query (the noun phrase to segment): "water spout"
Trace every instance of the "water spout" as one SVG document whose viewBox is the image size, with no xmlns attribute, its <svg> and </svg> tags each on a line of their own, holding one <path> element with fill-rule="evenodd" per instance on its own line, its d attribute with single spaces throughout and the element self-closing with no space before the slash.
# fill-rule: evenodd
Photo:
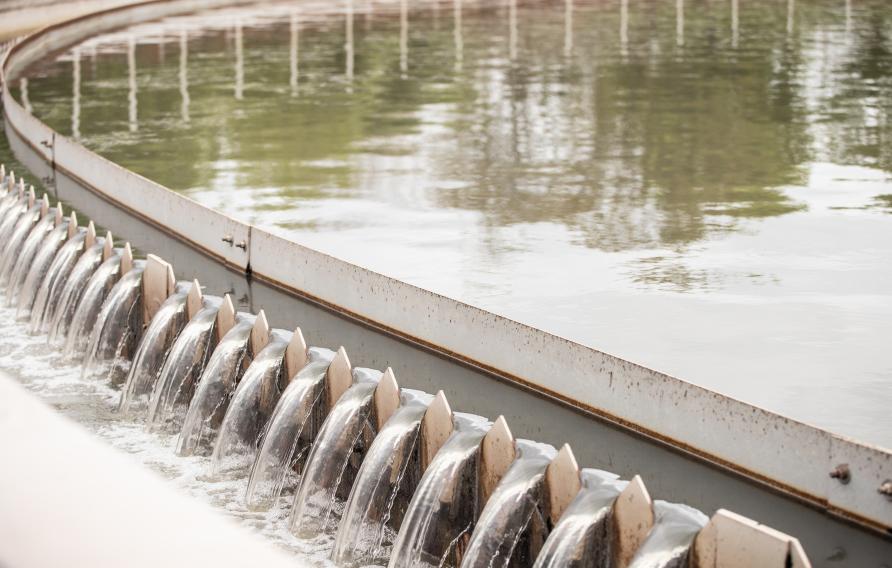
<svg viewBox="0 0 892 568">
<path fill-rule="evenodd" d="M 90 229 L 78 228 L 76 233 L 70 237 L 60 249 L 49 268 L 36 294 L 31 311 L 29 326 L 29 333 L 34 334 L 47 332 L 51 321 L 62 296 L 63 291 L 85 249 L 89 248 L 88 240 L 95 240 L 95 234 L 91 234 Z"/>
<path fill-rule="evenodd" d="M 697 534 L 708 522 L 708 517 L 699 511 L 686 505 L 656 500 L 653 505 L 656 519 L 652 530 L 629 564 L 629 568 L 688 568 L 691 546 Z"/>
<path fill-rule="evenodd" d="M 128 412 L 135 405 L 146 405 L 160 375 L 161 370 L 172 345 L 186 324 L 186 301 L 190 284 L 182 284 L 177 287 L 177 291 L 165 300 L 147 327 L 139 344 L 122 391 L 118 409 L 121 412 Z"/>
<path fill-rule="evenodd" d="M 581 471 L 582 488 L 567 508 L 549 535 L 535 563 L 535 568 L 581 568 L 590 566 L 611 567 L 614 532 L 611 520 L 613 505 L 617 498 L 626 486 L 627 482 L 619 480 L 615 474 L 593 469 L 585 469 Z"/>
<path fill-rule="evenodd" d="M 145 261 L 136 261 L 132 269 L 122 276 L 110 291 L 100 311 L 90 336 L 83 372 L 84 376 L 97 375 L 106 379 L 114 385 L 122 384 L 128 373 L 134 352 L 142 334 L 143 326 L 143 316 L 141 308 L 143 274 L 145 269 Z"/>
<path fill-rule="evenodd" d="M 323 420 L 325 415 L 324 392 L 324 382 L 336 353 L 324 348 L 309 348 L 308 353 L 309 361 L 294 377 L 283 392 L 269 421 L 258 452 L 251 470 L 246 496 L 248 507 L 256 510 L 269 509 L 278 498 L 289 479 L 289 475 L 299 466 L 315 437 L 313 422 Z"/>
<path fill-rule="evenodd" d="M 195 390 L 195 386 L 205 369 L 211 354 L 216 346 L 217 337 L 215 326 L 221 303 L 220 298 L 205 297 L 203 306 L 184 328 L 171 348 L 168 356 L 161 370 L 149 404 L 148 421 L 151 428 L 158 428 L 168 425 L 175 427 L 180 426 Z"/>
<path fill-rule="evenodd" d="M 61 221 L 61 209 L 53 208 L 48 211 L 33 228 L 24 241 L 21 247 L 11 254 L 17 258 L 7 281 L 6 298 L 6 303 L 8 307 L 14 306 L 18 297 L 19 292 L 36 257 L 47 237 L 54 235 L 52 240 L 61 235 L 58 225 Z"/>
<path fill-rule="evenodd" d="M 107 239 L 97 239 L 97 242 L 86 250 L 74 266 L 60 293 L 57 301 L 48 305 L 45 319 L 49 324 L 49 331 L 48 342 L 52 344 L 59 344 L 67 337 L 82 299 L 89 290 L 97 294 L 105 288 L 98 283 L 93 283 L 94 275 L 99 272 L 100 267 L 103 263 L 103 251 Z M 110 274 L 113 266 L 115 275 L 120 267 L 120 259 L 116 258 L 103 273 Z M 103 285 L 106 279 L 100 277 Z"/>
<path fill-rule="evenodd" d="M 40 219 L 42 204 L 31 203 L 30 196 L 23 196 L 7 211 L 0 229 L 0 269 L 0 274 L 7 271 L 7 267 L 11 271 L 15 259 L 10 257 L 10 251 L 16 250 L 21 246 L 21 242 L 26 237 L 35 222 Z M 12 243 L 16 243 L 14 249 Z"/>
<path fill-rule="evenodd" d="M 374 439 L 377 429 L 370 420 L 374 392 L 382 375 L 380 371 L 358 368 L 353 370 L 354 384 L 341 397 L 324 422 L 312 447 L 294 501 L 290 526 L 292 533 L 309 537 L 331 528 L 337 497 L 346 498 L 366 450 Z"/>
<path fill-rule="evenodd" d="M 0 201 L 0 243 L 4 243 L 8 242 L 9 235 L 20 217 L 28 210 L 28 196 L 15 192 L 9 192 Z M 0 247 L 1 252 L 5 247 Z"/>
<path fill-rule="evenodd" d="M 245 372 L 236 388 L 222 423 L 212 456 L 211 474 L 216 476 L 224 471 L 233 472 L 249 468 L 253 462 L 258 440 L 262 431 L 273 412 L 287 381 L 282 375 L 285 352 L 292 337 L 292 333 L 282 330 L 274 330 L 267 345 L 259 352 Z"/>
<path fill-rule="evenodd" d="M 543 483 L 546 468 L 558 453 L 552 446 L 525 440 L 516 440 L 517 457 L 485 504 L 461 564 L 462 568 L 531 566 L 538 551 L 537 543 L 543 542 L 546 523 L 543 508 Z"/>
<path fill-rule="evenodd" d="M 431 460 L 411 501 L 394 545 L 388 567 L 393 568 L 419 568 L 457 563 L 474 527 L 478 508 L 476 499 L 477 479 L 476 473 L 480 444 L 491 425 L 485 418 L 455 412 L 454 419 L 454 431 Z"/>
<path fill-rule="evenodd" d="M 47 234 L 35 253 L 31 265 L 24 270 L 24 275 L 21 279 L 16 290 L 18 295 L 17 317 L 29 317 L 42 283 L 55 259 L 57 254 L 65 242 L 77 227 L 76 219 L 65 219 Z"/>
<path fill-rule="evenodd" d="M 339 565 L 386 564 L 389 552 L 413 494 L 421 478 L 420 447 L 418 443 L 421 421 L 433 397 L 426 393 L 404 389 L 400 394 L 400 406 L 382 428 L 367 452 L 347 501 L 335 541 L 332 558 Z"/>
<path fill-rule="evenodd" d="M 44 236 L 51 227 L 54 221 L 54 216 L 42 215 L 42 210 L 47 205 L 44 201 L 33 206 L 23 215 L 19 217 L 4 247 L 0 267 L 0 286 L 6 286 L 12 282 L 11 278 L 17 265 L 25 260 L 23 247 L 29 239 L 33 229 L 41 228 L 35 234 L 35 251 L 36 249 L 36 242 L 42 231 Z"/>
<path fill-rule="evenodd" d="M 250 341 L 257 317 L 244 314 L 238 314 L 236 323 L 219 342 L 199 380 L 195 395 L 191 402 L 185 418 L 178 442 L 177 453 L 184 456 L 210 451 L 213 439 L 225 415 L 232 393 L 252 358 Z"/>
</svg>

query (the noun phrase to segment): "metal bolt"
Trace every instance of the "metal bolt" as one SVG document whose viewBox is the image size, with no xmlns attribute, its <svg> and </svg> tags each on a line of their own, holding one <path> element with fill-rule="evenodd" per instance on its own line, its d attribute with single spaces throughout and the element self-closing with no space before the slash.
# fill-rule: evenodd
<svg viewBox="0 0 892 568">
<path fill-rule="evenodd" d="M 851 479 L 851 473 L 848 464 L 839 464 L 835 469 L 830 472 L 829 476 L 834 479 L 836 479 L 841 483 L 845 485 L 849 483 Z"/>
<path fill-rule="evenodd" d="M 881 494 L 886 496 L 888 500 L 892 501 L 892 479 L 886 479 L 880 486 L 877 491 Z"/>
<path fill-rule="evenodd" d="M 222 238 L 222 242 L 228 243 L 231 247 L 234 241 L 234 240 L 232 235 L 227 235 Z"/>
</svg>

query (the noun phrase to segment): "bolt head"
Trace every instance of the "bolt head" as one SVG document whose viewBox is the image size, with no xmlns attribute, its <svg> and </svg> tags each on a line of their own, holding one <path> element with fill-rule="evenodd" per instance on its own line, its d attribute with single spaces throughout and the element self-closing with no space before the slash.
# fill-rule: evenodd
<svg viewBox="0 0 892 568">
<path fill-rule="evenodd" d="M 829 476 L 834 479 L 837 479 L 840 483 L 844 484 L 848 484 L 851 479 L 851 473 L 848 464 L 839 464 L 830 472 Z"/>
</svg>

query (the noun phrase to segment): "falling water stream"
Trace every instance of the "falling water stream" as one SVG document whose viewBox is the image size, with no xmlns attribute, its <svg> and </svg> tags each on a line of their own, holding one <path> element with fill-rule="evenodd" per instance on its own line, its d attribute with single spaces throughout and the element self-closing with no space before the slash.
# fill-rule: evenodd
<svg viewBox="0 0 892 568">
<path fill-rule="evenodd" d="M 148 421 L 150 426 L 155 429 L 169 427 L 178 432 L 184 418 L 198 381 L 216 344 L 215 325 L 221 301 L 218 297 L 205 297 L 202 308 L 185 327 L 170 350 L 161 370 L 149 404 Z"/>
<path fill-rule="evenodd" d="M 33 334 L 48 332 L 48 322 L 52 321 L 56 308 L 60 302 L 66 283 L 82 257 L 87 239 L 87 230 L 79 227 L 76 234 L 66 241 L 48 269 L 46 278 L 42 282 L 36 294 L 30 315 L 29 331 Z"/>
<path fill-rule="evenodd" d="M 212 474 L 216 475 L 224 472 L 239 473 L 250 468 L 261 431 L 268 421 L 281 394 L 280 389 L 283 359 L 293 333 L 274 329 L 268 344 L 256 356 L 237 385 L 231 401 L 224 417 L 212 456 Z"/>
<path fill-rule="evenodd" d="M 103 264 L 103 249 L 105 245 L 105 239 L 99 238 L 97 242 L 83 253 L 72 269 L 67 281 L 63 285 L 56 302 L 48 306 L 46 315 L 42 325 L 48 331 L 50 343 L 57 345 L 64 342 L 76 313 L 81 299 L 85 293 L 98 268 Z M 119 259 L 113 265 L 119 266 Z"/>
<path fill-rule="evenodd" d="M 148 405 L 148 401 L 162 370 L 162 366 L 173 343 L 186 323 L 186 302 L 189 284 L 178 286 L 176 292 L 165 301 L 146 329 L 135 355 L 122 392 L 119 410 L 125 412 L 136 406 L 143 408 Z"/>
<path fill-rule="evenodd" d="M 102 379 L 106 379 L 117 385 L 123 381 L 129 371 L 131 359 L 141 333 L 142 321 L 142 310 L 140 304 L 142 289 L 142 278 L 146 261 L 136 261 L 133 268 L 121 277 L 110 291 L 99 313 L 89 339 L 84 362 L 83 372 L 86 377 L 92 375 Z"/>
<path fill-rule="evenodd" d="M 341 564 L 366 564 L 371 563 L 386 564 L 392 545 L 409 502 L 419 482 L 417 459 L 418 441 L 421 421 L 433 397 L 426 393 L 404 389 L 401 394 L 400 406 L 378 434 L 368 451 L 358 473 L 344 510 L 343 519 L 339 527 L 334 545 L 333 558 Z"/>
<path fill-rule="evenodd" d="M 512 565 L 512 559 L 527 566 L 536 558 L 528 546 L 522 546 L 522 541 L 528 541 L 527 532 L 532 526 L 541 527 L 540 534 L 544 529 L 545 524 L 541 509 L 542 486 L 546 468 L 556 455 L 555 449 L 551 446 L 527 440 L 517 440 L 516 445 L 517 457 L 487 502 L 477 522 L 477 527 L 469 543 L 461 564 L 462 568 L 506 568 Z"/>
<path fill-rule="evenodd" d="M 295 498 L 291 523 L 292 531 L 303 536 L 310 536 L 316 533 L 336 530 L 340 511 L 335 511 L 342 503 L 338 498 L 343 483 L 348 480 L 352 482 L 365 453 L 376 433 L 369 419 L 372 399 L 382 372 L 368 369 L 353 369 L 354 383 L 333 407 L 319 431 L 308 457 Z M 348 468 L 353 470 L 349 473 L 345 472 Z"/>
<path fill-rule="evenodd" d="M 61 223 L 49 232 L 42 241 L 37 249 L 30 267 L 23 269 L 23 273 L 14 290 L 16 297 L 10 296 L 9 305 L 18 305 L 17 316 L 30 319 L 30 313 L 42 283 L 55 259 L 57 253 L 68 237 L 70 219 L 63 219 Z"/>
<path fill-rule="evenodd" d="M 23 220 L 20 214 L 29 211 L 34 211 L 39 214 L 39 207 L 29 207 L 27 204 L 27 197 L 22 196 L 15 199 L 9 207 L 4 212 L 3 220 L 0 224 L 0 250 L 3 256 L 0 259 L 0 271 L 1 273 L 6 264 L 7 257 L 6 253 L 10 246 L 15 232 L 17 232 L 19 225 Z"/>
<path fill-rule="evenodd" d="M 628 483 L 619 480 L 615 474 L 586 468 L 582 473 L 582 488 L 555 526 L 545 543 L 535 563 L 535 568 L 581 568 L 589 566 L 612 567 L 611 558 L 613 538 L 612 528 L 610 523 L 613 503 Z"/>
<path fill-rule="evenodd" d="M 271 507 L 286 486 L 296 486 L 295 470 L 302 462 L 315 436 L 312 431 L 314 414 L 319 415 L 323 390 L 323 380 L 335 354 L 328 349 L 310 348 L 309 353 L 309 362 L 293 379 L 283 393 L 269 421 L 262 445 L 251 471 L 247 491 L 247 501 L 250 507 L 260 510 Z"/>
<path fill-rule="evenodd" d="M 67 294 L 63 294 L 70 302 L 57 312 L 57 318 L 53 323 L 53 329 L 50 340 L 65 338 L 63 352 L 66 356 L 76 358 L 80 356 L 86 348 L 90 337 L 90 333 L 97 321 L 104 301 L 121 275 L 121 250 L 116 250 L 114 255 L 107 259 L 92 273 L 84 286 L 69 290 Z M 75 308 L 68 321 L 68 314 L 72 307 Z M 90 266 L 82 266 L 85 272 Z"/>
<path fill-rule="evenodd" d="M 1 198 L 0 199 L 0 233 L 2 233 L 4 227 L 7 222 L 7 213 L 13 209 L 19 207 L 26 202 L 26 196 L 13 192 L 14 193 L 8 193 Z"/>
<path fill-rule="evenodd" d="M 469 498 L 467 488 L 476 483 L 476 466 L 480 443 L 491 425 L 487 419 L 478 416 L 455 413 L 455 430 L 428 466 L 414 495 L 402 523 L 405 528 L 401 530 L 394 544 L 389 564 L 390 568 L 425 568 L 453 562 L 458 550 L 471 534 L 478 504 L 474 498 Z"/>
<path fill-rule="evenodd" d="M 708 518 L 701 512 L 688 506 L 658 500 L 654 502 L 655 523 L 654 528 L 633 558 L 629 568 L 686 568 L 689 550 L 695 536 L 708 523 Z"/>
<path fill-rule="evenodd" d="M 210 452 L 215 434 L 224 418 L 233 390 L 244 372 L 250 359 L 249 348 L 249 337 L 254 324 L 255 317 L 240 314 L 239 319 L 233 328 L 224 336 L 215 350 L 202 375 L 185 417 L 177 453 L 184 456 Z"/>
<path fill-rule="evenodd" d="M 4 254 L 0 271 L 0 285 L 10 285 L 15 291 L 15 283 L 23 265 L 32 258 L 43 237 L 53 227 L 53 219 L 51 214 L 40 217 L 41 207 L 39 203 L 33 207 L 23 216 L 19 220 L 12 232 L 9 240 L 5 241 Z M 14 250 L 14 254 L 9 254 Z"/>
</svg>

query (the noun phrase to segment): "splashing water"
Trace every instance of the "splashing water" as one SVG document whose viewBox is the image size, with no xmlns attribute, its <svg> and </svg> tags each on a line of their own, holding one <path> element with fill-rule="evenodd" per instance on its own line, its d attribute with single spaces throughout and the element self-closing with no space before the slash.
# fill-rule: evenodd
<svg viewBox="0 0 892 568">
<path fill-rule="evenodd" d="M 343 517 L 339 526 L 332 555 L 334 561 L 342 565 L 386 564 L 390 549 L 409 502 L 420 479 L 420 466 L 418 455 L 418 440 L 421 421 L 433 397 L 427 393 L 403 389 L 400 396 L 401 404 L 375 438 L 360 468 L 345 507 Z"/>
<path fill-rule="evenodd" d="M 568 507 L 548 537 L 534 565 L 535 568 L 581 568 L 591 566 L 610 567 L 612 563 L 612 549 L 613 533 L 611 520 L 613 504 L 628 482 L 619 480 L 616 474 L 585 468 L 582 472 L 582 489 Z"/>
<path fill-rule="evenodd" d="M 478 520 L 467 550 L 462 560 L 462 568 L 488 567 L 495 568 L 506 568 L 515 561 L 519 565 L 531 565 L 534 558 L 528 542 L 526 547 L 519 546 L 532 522 L 544 529 L 544 518 L 540 506 L 545 469 L 555 456 L 557 451 L 551 446 L 527 440 L 516 440 L 517 457 L 488 500 Z"/>
<path fill-rule="evenodd" d="M 46 333 L 56 308 L 60 301 L 63 290 L 77 263 L 83 254 L 87 233 L 86 229 L 78 228 L 77 233 L 62 246 L 49 268 L 36 294 L 30 315 L 29 332 L 33 334 Z"/>
<path fill-rule="evenodd" d="M 476 469 L 480 443 L 491 426 L 490 422 L 482 417 L 460 413 L 454 413 L 455 430 L 438 452 L 427 468 L 411 501 L 393 548 L 388 567 L 393 568 L 423 568 L 453 563 L 474 525 L 477 510 L 476 495 Z"/>
<path fill-rule="evenodd" d="M 176 435 L 163 432 L 147 432 L 141 420 L 132 415 L 122 416 L 115 411 L 120 392 L 104 382 L 82 377 L 78 365 L 64 358 L 41 337 L 28 334 L 26 327 L 15 319 L 13 309 L 0 306 L 0 323 L 5 331 L 0 336 L 0 368 L 65 416 L 75 421 L 115 448 L 130 455 L 134 461 L 156 472 L 181 492 L 216 508 L 250 531 L 258 533 L 278 547 L 294 555 L 298 566 L 306 565 L 327 568 L 335 568 L 328 558 L 332 542 L 330 535 L 310 540 L 296 539 L 288 530 L 289 504 L 283 500 L 264 512 L 249 511 L 243 504 L 244 480 L 208 481 L 204 475 L 211 462 L 206 458 L 198 456 L 183 458 L 175 455 Z"/>
<path fill-rule="evenodd" d="M 142 287 L 142 278 L 145 267 L 145 261 L 134 261 L 134 268 L 121 277 L 109 293 L 98 315 L 95 326 L 91 333 L 83 369 L 84 376 L 101 376 L 116 385 L 121 384 L 129 371 L 131 356 L 142 333 L 142 311 L 141 307 Z"/>
<path fill-rule="evenodd" d="M 7 300 L 14 297 L 14 284 L 23 266 L 28 266 L 38 244 L 51 228 L 54 220 L 51 212 L 40 218 L 40 205 L 35 205 L 25 214 L 20 217 L 4 249 L 2 267 L 0 267 L 0 286 L 5 286 Z"/>
<path fill-rule="evenodd" d="M 17 218 L 17 216 L 25 211 L 26 203 L 27 199 L 24 195 L 20 195 L 16 192 L 9 192 L 0 199 L 0 237 L 2 237 L 8 226 L 14 222 L 11 219 Z"/>
<path fill-rule="evenodd" d="M 119 270 L 120 258 L 116 256 L 111 256 L 109 266 L 101 271 L 104 243 L 104 239 L 97 239 L 96 243 L 86 251 L 76 263 L 63 287 L 56 304 L 48 306 L 46 321 L 48 321 L 49 333 L 47 341 L 51 345 L 62 346 L 65 342 L 79 307 L 81 299 L 87 296 L 88 291 L 95 296 L 104 297 L 106 287 L 111 289 L 105 280 L 110 279 L 113 266 L 115 274 Z M 88 302 L 97 313 L 102 304 L 93 299 Z M 88 318 L 87 314 L 82 314 L 83 324 L 87 323 Z"/>
<path fill-rule="evenodd" d="M 18 300 L 17 317 L 23 317 L 30 318 L 30 313 L 35 301 L 38 292 L 54 261 L 59 250 L 67 240 L 70 220 L 65 218 L 61 223 L 48 233 L 40 244 L 33 258 L 31 265 L 23 269 L 24 275 L 18 289 Z M 10 297 L 10 305 L 12 305 L 12 297 Z"/>
<path fill-rule="evenodd" d="M 291 523 L 292 533 L 307 537 L 334 528 L 338 495 L 343 483 L 349 490 L 357 470 L 360 462 L 376 433 L 368 419 L 371 409 L 371 401 L 382 372 L 358 368 L 353 370 L 354 383 L 340 398 L 332 409 L 321 427 L 308 457 L 295 498 Z"/>
<path fill-rule="evenodd" d="M 119 405 L 119 412 L 129 412 L 134 405 L 146 406 L 158 379 L 162 368 L 171 347 L 186 323 L 186 303 L 189 285 L 179 285 L 177 291 L 169 296 L 160 307 L 143 334 L 132 363 L 123 388 Z"/>
<path fill-rule="evenodd" d="M 690 548 L 698 532 L 705 526 L 709 519 L 701 512 L 686 505 L 656 500 L 654 504 L 655 522 L 654 527 L 631 561 L 628 568 L 687 568 Z"/>
<path fill-rule="evenodd" d="M 335 355 L 332 350 L 311 347 L 308 351 L 309 361 L 297 374 L 285 389 L 269 421 L 251 471 L 245 500 L 251 509 L 258 510 L 268 509 L 274 504 L 289 481 L 296 485 L 295 471 L 314 439 L 315 433 L 311 423 L 320 411 L 324 379 L 329 366 Z"/>
<path fill-rule="evenodd" d="M 7 214 L 0 229 L 0 233 L 2 252 L 0 252 L 0 284 L 5 284 L 15 262 L 15 255 L 10 255 L 11 251 L 18 250 L 33 226 L 40 219 L 40 204 L 28 208 L 26 199 L 22 198 L 18 205 L 14 206 Z"/>
<path fill-rule="evenodd" d="M 188 322 L 172 347 L 162 368 L 150 401 L 147 420 L 150 428 L 157 429 L 168 428 L 178 431 L 194 393 L 195 386 L 203 372 L 216 343 L 215 325 L 221 302 L 219 298 L 205 297 L 203 308 Z"/>
<path fill-rule="evenodd" d="M 180 435 L 177 452 L 181 457 L 210 451 L 217 430 L 224 417 L 233 391 L 244 371 L 249 354 L 249 338 L 256 318 L 242 314 L 237 314 L 238 320 L 222 339 L 212 355 L 204 372 L 199 380 L 195 395 L 190 403 Z"/>
<path fill-rule="evenodd" d="M 229 473 L 241 472 L 250 468 L 253 462 L 259 436 L 273 412 L 281 393 L 279 386 L 281 378 L 283 359 L 293 333 L 281 330 L 273 330 L 269 342 L 252 361 L 237 386 L 222 423 L 212 456 L 212 475 L 218 475 L 225 471 Z"/>
</svg>

